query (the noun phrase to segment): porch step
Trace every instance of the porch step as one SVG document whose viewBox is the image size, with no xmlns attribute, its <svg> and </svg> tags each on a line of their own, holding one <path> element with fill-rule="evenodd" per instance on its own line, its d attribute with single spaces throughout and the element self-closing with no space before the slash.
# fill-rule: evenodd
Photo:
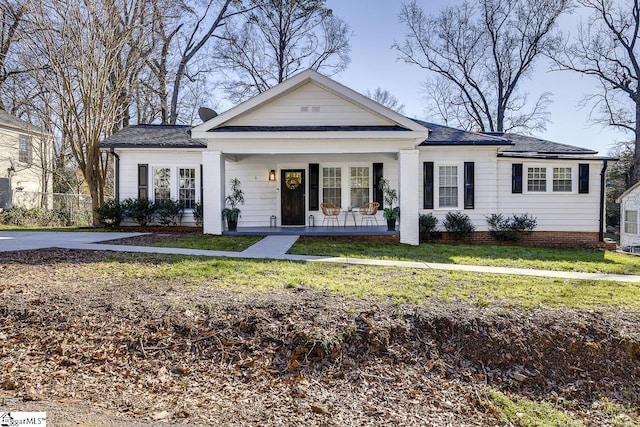
<svg viewBox="0 0 640 427">
<path fill-rule="evenodd" d="M 249 257 L 266 257 L 270 258 L 284 255 L 296 241 L 300 237 L 297 235 L 269 235 L 264 238 L 241 253 L 243 255 Z"/>
</svg>

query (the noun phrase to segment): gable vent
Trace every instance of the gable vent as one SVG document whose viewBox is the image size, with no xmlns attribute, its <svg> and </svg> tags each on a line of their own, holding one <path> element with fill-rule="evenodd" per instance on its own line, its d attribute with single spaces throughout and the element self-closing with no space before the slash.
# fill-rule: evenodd
<svg viewBox="0 0 640 427">
<path fill-rule="evenodd" d="M 320 106 L 301 106 L 300 108 L 300 112 L 320 112 Z"/>
<path fill-rule="evenodd" d="M 320 107 L 318 106 L 312 106 L 312 112 L 320 112 Z"/>
<path fill-rule="evenodd" d="M 307 112 L 309 111 L 309 107 L 307 106 L 301 106 L 300 108 L 300 112 Z"/>
</svg>

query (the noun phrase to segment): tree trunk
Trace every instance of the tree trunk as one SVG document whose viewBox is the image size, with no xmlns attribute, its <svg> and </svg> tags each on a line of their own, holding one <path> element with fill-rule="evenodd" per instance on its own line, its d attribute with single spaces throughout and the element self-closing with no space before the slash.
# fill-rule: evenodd
<svg viewBox="0 0 640 427">
<path fill-rule="evenodd" d="M 640 125 L 640 92 L 636 98 L 635 108 L 636 106 L 635 117 L 635 130 L 634 153 L 634 157 L 631 175 L 631 181 L 630 186 L 640 181 L 640 130 L 638 126 Z"/>
</svg>

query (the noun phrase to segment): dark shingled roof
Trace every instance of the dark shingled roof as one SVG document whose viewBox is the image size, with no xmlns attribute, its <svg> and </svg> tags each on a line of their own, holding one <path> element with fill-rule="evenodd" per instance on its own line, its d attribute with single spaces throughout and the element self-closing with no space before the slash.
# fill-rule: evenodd
<svg viewBox="0 0 640 427">
<path fill-rule="evenodd" d="M 13 115 L 6 112 L 7 111 L 0 110 L 0 126 L 4 126 L 28 132 L 35 132 L 40 133 L 43 131 L 41 129 Z"/>
<path fill-rule="evenodd" d="M 593 155 L 598 153 L 590 149 L 573 146 L 554 142 L 533 137 L 509 133 L 492 135 L 499 135 L 513 142 L 513 146 L 502 148 L 499 151 L 504 154 L 526 153 L 549 154 L 572 155 Z"/>
<path fill-rule="evenodd" d="M 415 119 L 410 119 L 429 129 L 429 134 L 428 139 L 421 143 L 422 146 L 437 145 L 511 145 L 510 141 L 504 138 L 486 134 L 466 131 Z"/>
<path fill-rule="evenodd" d="M 399 126 L 225 126 L 211 129 L 207 132 L 300 132 L 323 131 L 398 131 L 408 131 L 409 129 Z"/>
<path fill-rule="evenodd" d="M 186 125 L 133 125 L 120 130 L 104 140 L 99 144 L 100 148 L 140 147 L 149 148 L 206 148 L 206 143 L 202 141 L 191 138 L 190 130 L 192 126 Z"/>
</svg>

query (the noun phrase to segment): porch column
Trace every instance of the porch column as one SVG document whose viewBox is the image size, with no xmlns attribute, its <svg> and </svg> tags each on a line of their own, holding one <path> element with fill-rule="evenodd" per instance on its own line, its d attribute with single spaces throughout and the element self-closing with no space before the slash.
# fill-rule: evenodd
<svg viewBox="0 0 640 427">
<path fill-rule="evenodd" d="M 224 229 L 223 221 L 221 212 L 224 207 L 225 183 L 225 161 L 222 151 L 205 151 L 202 153 L 203 175 L 201 178 L 203 182 L 203 233 L 210 234 L 221 235 Z"/>
<path fill-rule="evenodd" d="M 399 188 L 400 210 L 400 242 L 406 244 L 415 245 L 419 245 L 419 225 L 418 221 L 419 213 L 419 150 L 400 150 L 399 155 Z"/>
</svg>

